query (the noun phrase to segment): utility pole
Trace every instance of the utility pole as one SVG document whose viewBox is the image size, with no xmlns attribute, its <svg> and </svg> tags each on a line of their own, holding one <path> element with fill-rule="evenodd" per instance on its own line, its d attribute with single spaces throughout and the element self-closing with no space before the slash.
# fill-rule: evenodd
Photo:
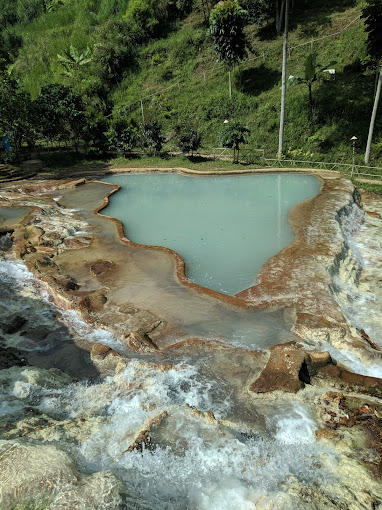
<svg viewBox="0 0 382 510">
<path fill-rule="evenodd" d="M 285 5 L 285 27 L 284 31 L 283 52 L 282 75 L 282 82 L 281 103 L 280 122 L 279 137 L 278 158 L 280 161 L 283 153 L 284 125 L 285 119 L 285 107 L 286 85 L 286 75 L 287 53 L 288 29 L 289 3 L 289 0 L 286 0 Z"/>
</svg>

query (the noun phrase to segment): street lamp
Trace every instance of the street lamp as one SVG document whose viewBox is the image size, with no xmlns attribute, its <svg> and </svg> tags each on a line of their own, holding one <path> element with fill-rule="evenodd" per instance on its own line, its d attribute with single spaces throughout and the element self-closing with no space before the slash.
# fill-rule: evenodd
<svg viewBox="0 0 382 510">
<path fill-rule="evenodd" d="M 352 179 L 355 168 L 355 145 L 357 139 L 359 139 L 355 136 L 354 136 L 350 139 L 352 142 L 352 166 L 351 177 Z"/>
</svg>

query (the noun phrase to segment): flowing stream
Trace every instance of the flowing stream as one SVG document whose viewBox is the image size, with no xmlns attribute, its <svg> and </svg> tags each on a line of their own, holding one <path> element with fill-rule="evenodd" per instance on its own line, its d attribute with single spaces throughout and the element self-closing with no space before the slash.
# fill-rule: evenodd
<svg viewBox="0 0 382 510">
<path fill-rule="evenodd" d="M 60 309 L 52 304 L 46 286 L 35 279 L 22 263 L 13 259 L 9 237 L 4 235 L 0 240 L 0 322 L 8 325 L 17 314 L 26 321 L 16 332 L 1 332 L 0 344 L 10 357 L 16 356 L 18 362 L 0 371 L 0 449 L 3 456 L 3 441 L 12 447 L 20 440 L 25 447 L 51 445 L 70 455 L 81 476 L 112 474 L 120 484 L 118 498 L 97 507 L 83 490 L 82 508 L 156 510 L 300 510 L 308 508 L 371 508 L 368 502 L 374 500 L 373 508 L 382 508 L 382 502 L 376 495 L 378 490 L 360 469 L 356 459 L 315 438 L 315 433 L 322 425 L 317 407 L 318 390 L 308 385 L 296 395 L 279 393 L 263 396 L 249 392 L 248 387 L 265 364 L 266 352 L 253 352 L 224 346 L 220 349 L 178 349 L 176 353 L 142 354 L 129 353 L 121 341 L 109 331 L 87 325 L 75 311 Z M 33 509 L 52 509 L 70 508 L 74 489 L 64 480 L 56 479 L 49 504 L 37 504 L 41 486 L 20 486 L 17 496 L 21 502 L 35 497 Z M 100 373 L 89 357 L 90 346 L 98 341 L 124 354 L 116 369 Z M 332 351 L 344 364 L 370 375 L 378 375 L 379 367 L 370 367 Z M 37 462 L 29 461 L 29 468 L 37 471 L 48 462 L 42 453 Z M 357 225 L 358 218 L 349 214 L 348 242 L 352 243 L 352 225 Z M 14 465 L 15 473 L 23 472 L 26 464 Z M 333 292 L 341 292 L 343 283 L 338 281 Z M 366 450 L 365 457 L 374 462 L 373 455 Z M 359 244 L 351 246 L 353 252 L 363 247 Z M 347 287 L 342 295 L 350 295 Z M 344 299 L 344 308 L 351 301 Z M 352 489 L 358 483 L 358 492 Z"/>
</svg>

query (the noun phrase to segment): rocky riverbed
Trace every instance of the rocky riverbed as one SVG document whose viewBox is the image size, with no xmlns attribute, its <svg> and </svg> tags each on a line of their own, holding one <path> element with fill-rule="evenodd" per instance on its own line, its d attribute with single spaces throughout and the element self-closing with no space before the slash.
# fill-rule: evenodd
<svg viewBox="0 0 382 510">
<path fill-rule="evenodd" d="M 98 182 L 33 180 L 4 184 L 0 190 L 0 320 L 0 390 L 3 396 L 0 411 L 0 508 L 40 508 L 223 509 L 382 508 L 382 362 L 381 358 L 382 258 L 382 200 L 372 195 L 359 195 L 349 181 L 331 174 L 323 176 L 321 194 L 291 210 L 290 218 L 296 240 L 264 265 L 257 285 L 233 297 L 200 288 L 186 280 L 182 259 L 167 250 L 134 245 L 125 238 L 120 223 L 97 212 L 116 187 Z"/>
</svg>

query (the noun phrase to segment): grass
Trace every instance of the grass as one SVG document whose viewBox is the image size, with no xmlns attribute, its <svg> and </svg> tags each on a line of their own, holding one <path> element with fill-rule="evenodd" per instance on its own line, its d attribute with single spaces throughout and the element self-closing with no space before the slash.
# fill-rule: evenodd
<svg viewBox="0 0 382 510">
<path fill-rule="evenodd" d="M 109 163 L 113 168 L 143 168 L 147 167 L 158 168 L 173 168 L 177 167 L 186 168 L 199 171 L 233 171 L 253 168 L 257 166 L 255 165 L 235 164 L 230 161 L 218 160 L 211 158 L 196 156 L 165 156 L 161 157 L 145 156 L 131 159 L 127 158 L 118 158 L 110 160 Z"/>
<path fill-rule="evenodd" d="M 41 154 L 40 157 L 45 165 L 40 174 L 50 178 L 63 178 L 87 176 L 97 176 L 104 175 L 112 169 L 133 168 L 175 168 L 177 167 L 200 171 L 232 171 L 255 168 L 257 165 L 235 164 L 230 161 L 220 160 L 215 160 L 212 158 L 197 156 L 186 156 L 178 155 L 174 156 L 164 153 L 160 156 L 151 156 L 134 154 L 129 157 L 103 158 L 91 158 L 83 154 L 70 151 L 57 151 L 49 153 Z"/>
<path fill-rule="evenodd" d="M 374 193 L 378 195 L 382 196 L 382 184 L 360 182 L 356 180 L 352 180 L 354 185 L 358 190 L 362 190 L 370 193 Z"/>
</svg>

